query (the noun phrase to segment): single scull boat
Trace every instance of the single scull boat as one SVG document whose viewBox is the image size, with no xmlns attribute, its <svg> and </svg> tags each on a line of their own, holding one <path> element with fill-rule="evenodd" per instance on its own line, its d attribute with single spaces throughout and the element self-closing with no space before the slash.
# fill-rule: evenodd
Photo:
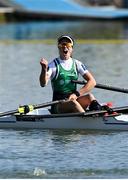
<svg viewBox="0 0 128 180">
<path fill-rule="evenodd" d="M 112 114 L 108 114 L 106 110 L 96 111 L 90 111 L 83 113 L 76 113 L 56 114 L 51 114 L 49 110 L 45 108 L 36 109 L 26 114 L 19 114 L 8 115 L 0 117 L 0 128 L 4 128 L 23 129 L 70 129 L 74 129 L 81 130 L 79 129 L 90 130 L 128 130 L 128 106 L 123 106 L 125 107 L 121 107 L 113 108 L 113 112 Z"/>
</svg>

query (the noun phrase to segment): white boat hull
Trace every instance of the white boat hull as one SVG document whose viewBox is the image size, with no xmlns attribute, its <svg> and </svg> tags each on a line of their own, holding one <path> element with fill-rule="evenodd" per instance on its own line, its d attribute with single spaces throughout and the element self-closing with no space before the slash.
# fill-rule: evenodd
<svg viewBox="0 0 128 180">
<path fill-rule="evenodd" d="M 84 116 L 84 114 L 77 113 L 77 114 L 54 115 L 50 115 L 52 114 L 45 112 L 44 114 L 44 110 L 40 109 L 41 110 L 36 110 L 31 113 L 32 114 L 28 113 L 27 115 L 21 115 L 5 116 L 0 118 L 0 128 L 4 128 L 23 129 L 74 129 L 81 130 L 79 129 L 90 130 L 128 130 L 128 114 L 117 115 L 105 116 Z"/>
</svg>

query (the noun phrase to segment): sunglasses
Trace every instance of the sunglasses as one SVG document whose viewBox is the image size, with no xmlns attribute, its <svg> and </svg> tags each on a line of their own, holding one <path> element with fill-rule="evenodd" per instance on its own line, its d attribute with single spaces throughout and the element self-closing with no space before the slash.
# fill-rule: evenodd
<svg viewBox="0 0 128 180">
<path fill-rule="evenodd" d="M 66 46 L 68 48 L 70 48 L 74 46 L 70 43 L 61 43 L 57 45 L 59 46 L 57 47 L 62 48 Z"/>
</svg>

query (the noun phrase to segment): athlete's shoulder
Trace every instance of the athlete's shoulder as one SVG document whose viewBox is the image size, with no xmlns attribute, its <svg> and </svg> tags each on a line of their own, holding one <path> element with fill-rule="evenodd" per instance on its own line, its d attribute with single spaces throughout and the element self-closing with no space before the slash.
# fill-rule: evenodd
<svg viewBox="0 0 128 180">
<path fill-rule="evenodd" d="M 50 61 L 48 65 L 50 67 L 48 68 L 52 68 L 55 67 L 55 63 L 57 58 L 54 58 L 54 59 Z"/>
<path fill-rule="evenodd" d="M 78 64 L 82 63 L 81 62 L 80 60 L 76 59 L 73 58 L 73 61 Z"/>
<path fill-rule="evenodd" d="M 77 67 L 78 71 L 88 71 L 88 69 L 86 65 L 81 61 L 77 59 L 74 59 Z"/>
<path fill-rule="evenodd" d="M 73 59 L 76 64 L 76 65 L 80 66 L 84 65 L 84 63 L 77 59 Z"/>
</svg>

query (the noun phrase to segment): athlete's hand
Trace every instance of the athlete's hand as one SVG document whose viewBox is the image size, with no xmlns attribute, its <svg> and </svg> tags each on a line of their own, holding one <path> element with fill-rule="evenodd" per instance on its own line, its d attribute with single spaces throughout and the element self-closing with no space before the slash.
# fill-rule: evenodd
<svg viewBox="0 0 128 180">
<path fill-rule="evenodd" d="M 48 66 L 48 61 L 46 59 L 42 58 L 41 59 L 40 63 L 42 67 L 42 70 L 47 70 Z"/>
</svg>

